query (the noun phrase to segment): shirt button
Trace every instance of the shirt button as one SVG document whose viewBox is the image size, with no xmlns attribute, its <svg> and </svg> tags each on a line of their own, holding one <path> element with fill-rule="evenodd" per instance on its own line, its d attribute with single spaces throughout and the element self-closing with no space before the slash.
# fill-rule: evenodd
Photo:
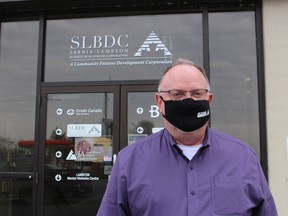
<svg viewBox="0 0 288 216">
<path fill-rule="evenodd" d="M 195 195 L 196 192 L 195 191 L 191 191 L 190 193 L 191 195 Z"/>
<path fill-rule="evenodd" d="M 189 167 L 190 170 L 193 170 L 194 168 L 191 164 Z"/>
</svg>

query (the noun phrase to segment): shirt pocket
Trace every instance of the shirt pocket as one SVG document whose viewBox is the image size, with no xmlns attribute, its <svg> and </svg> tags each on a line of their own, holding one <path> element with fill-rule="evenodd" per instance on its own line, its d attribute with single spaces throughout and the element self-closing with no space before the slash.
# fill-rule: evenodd
<svg viewBox="0 0 288 216">
<path fill-rule="evenodd" d="M 212 178 L 212 189 L 213 209 L 215 214 L 218 215 L 226 215 L 233 216 L 244 215 L 246 210 L 246 196 L 244 184 L 242 180 L 242 178 L 235 176 L 217 176 Z"/>
</svg>

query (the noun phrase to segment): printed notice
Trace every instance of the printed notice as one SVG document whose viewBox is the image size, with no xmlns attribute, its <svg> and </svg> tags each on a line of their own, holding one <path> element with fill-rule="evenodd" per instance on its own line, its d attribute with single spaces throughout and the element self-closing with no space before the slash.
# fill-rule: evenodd
<svg viewBox="0 0 288 216">
<path fill-rule="evenodd" d="M 68 124 L 67 127 L 67 137 L 101 137 L 102 125 L 100 124 Z"/>
<path fill-rule="evenodd" d="M 82 137 L 84 138 L 75 138 L 75 156 L 77 159 L 77 161 L 84 161 L 103 162 L 112 162 L 112 140 L 107 138 L 86 138 Z"/>
<path fill-rule="evenodd" d="M 137 141 L 149 135 L 147 134 L 128 134 L 128 145 L 132 144 Z"/>
</svg>

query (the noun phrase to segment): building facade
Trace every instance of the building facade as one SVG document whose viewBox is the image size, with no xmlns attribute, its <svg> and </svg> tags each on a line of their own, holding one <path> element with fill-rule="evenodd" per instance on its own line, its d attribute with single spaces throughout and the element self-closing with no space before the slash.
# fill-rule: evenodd
<svg viewBox="0 0 288 216">
<path fill-rule="evenodd" d="M 287 160 L 288 135 L 286 131 L 288 120 L 282 110 L 288 105 L 285 101 L 286 62 L 284 57 L 288 49 L 286 21 L 288 17 L 285 12 L 288 7 L 288 2 L 279 0 L 246 0 L 171 1 L 135 1 L 127 0 L 120 3 L 112 0 L 99 3 L 88 0 L 82 1 L 2 0 L 0 4 L 0 184 L 0 207 L 1 215 L 14 216 L 18 215 L 25 216 L 95 215 L 99 206 L 117 154 L 124 147 L 163 128 L 161 116 L 154 100 L 157 84 L 163 70 L 178 58 L 187 58 L 204 67 L 210 79 L 211 89 L 215 96 L 212 110 L 211 127 L 224 131 L 245 141 L 253 148 L 258 156 L 268 180 L 280 215 L 286 215 L 288 198 L 284 195 L 288 192 Z"/>
</svg>

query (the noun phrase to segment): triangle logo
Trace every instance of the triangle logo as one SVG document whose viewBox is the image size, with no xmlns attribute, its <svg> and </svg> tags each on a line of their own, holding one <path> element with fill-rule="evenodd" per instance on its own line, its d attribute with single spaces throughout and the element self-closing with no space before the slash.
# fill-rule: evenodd
<svg viewBox="0 0 288 216">
<path fill-rule="evenodd" d="M 150 57 L 152 52 L 153 55 L 151 56 L 169 56 L 173 55 L 171 53 L 164 44 L 153 31 L 152 31 L 148 37 L 141 46 L 138 50 L 134 55 L 135 57 L 147 56 L 148 52 Z"/>
<path fill-rule="evenodd" d="M 77 158 L 74 153 L 73 150 L 70 150 L 70 151 L 67 157 L 66 156 L 66 160 L 77 160 Z"/>
</svg>

